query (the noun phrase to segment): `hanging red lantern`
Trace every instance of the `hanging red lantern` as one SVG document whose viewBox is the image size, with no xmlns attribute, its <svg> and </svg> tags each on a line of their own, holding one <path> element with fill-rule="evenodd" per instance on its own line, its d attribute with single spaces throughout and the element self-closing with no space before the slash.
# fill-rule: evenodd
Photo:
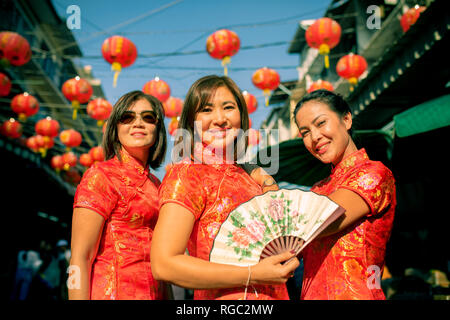
<svg viewBox="0 0 450 320">
<path fill-rule="evenodd" d="M 39 151 L 39 147 L 37 141 L 36 136 L 30 136 L 32 137 L 27 138 L 26 142 L 26 146 L 32 150 L 33 151 L 37 153 Z"/>
<path fill-rule="evenodd" d="M 123 68 L 131 66 L 135 61 L 137 57 L 137 51 L 136 47 L 133 42 L 126 38 L 121 36 L 115 35 L 104 40 L 101 48 L 103 57 L 107 62 L 111 64 L 111 69 L 115 72 L 114 76 L 113 87 L 116 87 L 117 81 L 118 76 L 122 69 Z"/>
<path fill-rule="evenodd" d="M 12 85 L 11 81 L 7 75 L 3 73 L 0 72 L 0 96 L 8 96 L 11 90 Z"/>
<path fill-rule="evenodd" d="M 174 136 L 176 135 L 176 131 L 178 128 L 179 121 L 178 120 L 176 117 L 174 117 L 169 124 L 168 129 L 170 135 Z"/>
<path fill-rule="evenodd" d="M 103 149 L 101 146 L 97 146 L 90 149 L 89 153 L 92 158 L 94 162 L 100 162 L 105 160 Z"/>
<path fill-rule="evenodd" d="M 40 120 L 36 122 L 35 129 L 36 133 L 45 137 L 49 138 L 53 138 L 57 137 L 58 134 L 60 129 L 60 126 L 58 122 L 50 117 L 46 117 L 46 118 Z"/>
<path fill-rule="evenodd" d="M 15 66 L 21 66 L 27 63 L 31 59 L 32 53 L 28 41 L 24 37 L 14 32 L 4 31 L 0 33 L 0 63 L 6 66 L 12 65 Z"/>
<path fill-rule="evenodd" d="M 308 91 L 308 93 L 321 89 L 324 89 L 329 91 L 333 91 L 334 89 L 333 85 L 329 82 L 324 80 L 316 80 L 318 81 L 313 82 L 309 88 Z"/>
<path fill-rule="evenodd" d="M 350 54 L 343 56 L 338 62 L 336 66 L 336 70 L 338 75 L 348 80 L 350 84 L 350 90 L 353 91 L 353 86 L 357 84 L 359 78 L 364 72 L 367 68 L 367 63 L 364 57 L 356 54 L 350 53 Z"/>
<path fill-rule="evenodd" d="M 62 155 L 63 168 L 66 172 L 67 171 L 72 167 L 75 167 L 77 163 L 77 159 L 78 160 L 76 156 L 73 152 L 67 152 Z"/>
<path fill-rule="evenodd" d="M 258 130 L 251 128 L 248 131 L 248 141 L 249 145 L 250 145 L 254 146 L 259 144 L 260 138 L 260 134 L 259 130 Z"/>
<path fill-rule="evenodd" d="M 269 98 L 271 91 L 275 90 L 279 86 L 280 82 L 280 76 L 275 70 L 265 67 L 259 69 L 253 74 L 252 79 L 253 84 L 257 87 L 262 90 L 265 97 L 266 105 L 268 107 Z"/>
<path fill-rule="evenodd" d="M 63 170 L 64 165 L 63 160 L 61 155 L 55 155 L 57 156 L 53 156 L 50 163 L 51 166 L 58 174 L 62 168 Z"/>
<path fill-rule="evenodd" d="M 178 117 L 182 114 L 181 113 L 183 106 L 183 100 L 179 98 L 173 97 L 169 97 L 165 103 L 163 104 L 165 116 L 169 118 Z"/>
<path fill-rule="evenodd" d="M 68 151 L 72 148 L 80 145 L 82 141 L 82 137 L 80 133 L 77 131 L 73 129 L 69 129 L 61 132 L 59 136 L 60 139 L 63 144 L 66 145 Z"/>
<path fill-rule="evenodd" d="M 80 159 L 79 160 L 80 164 L 88 168 L 89 167 L 92 165 L 94 161 L 93 161 L 92 157 L 89 153 L 85 153 L 80 155 Z"/>
<path fill-rule="evenodd" d="M 231 56 L 235 55 L 239 51 L 240 45 L 240 40 L 238 36 L 235 32 L 226 29 L 222 29 L 215 32 L 208 37 L 206 43 L 206 47 L 207 51 L 212 58 L 218 59 L 222 59 L 222 65 L 224 68 L 224 75 L 227 76 L 227 66 L 231 60 Z"/>
<path fill-rule="evenodd" d="M 329 69 L 329 59 L 328 55 L 331 49 L 332 49 L 339 43 L 341 34 L 341 27 L 335 20 L 325 17 L 316 20 L 306 31 L 305 36 L 308 45 L 312 48 L 318 49 L 320 54 L 324 55 L 325 63 L 325 67 Z"/>
<path fill-rule="evenodd" d="M 404 13 L 400 19 L 400 23 L 402 28 L 404 32 L 407 32 L 412 25 L 416 23 L 416 22 L 420 16 L 420 14 L 427 8 L 423 6 L 416 5 L 415 7 L 409 9 Z"/>
<path fill-rule="evenodd" d="M 0 129 L 1 134 L 8 137 L 13 139 L 18 138 L 22 135 L 23 128 L 19 121 L 14 120 L 16 119 L 11 118 L 11 119 L 4 121 Z"/>
<path fill-rule="evenodd" d="M 256 97 L 252 94 L 246 91 L 243 91 L 243 95 L 247 106 L 248 114 L 250 114 L 256 111 L 258 104 Z"/>
<path fill-rule="evenodd" d="M 77 76 L 77 77 L 68 80 L 64 83 L 62 87 L 62 91 L 64 95 L 72 104 L 73 112 L 73 116 L 72 117 L 75 121 L 77 117 L 77 112 L 80 106 L 80 104 L 84 104 L 88 102 L 93 93 L 93 89 L 89 82 Z"/>
<path fill-rule="evenodd" d="M 87 114 L 97 121 L 97 125 L 99 126 L 103 126 L 104 122 L 104 121 L 108 119 L 112 111 L 113 106 L 106 100 L 102 98 L 97 98 L 92 100 L 88 103 L 87 110 Z"/>
<path fill-rule="evenodd" d="M 44 158 L 46 156 L 47 152 L 47 150 L 52 148 L 54 145 L 54 141 L 52 138 L 41 136 L 43 135 L 36 135 L 35 138 L 36 145 L 37 147 L 37 151 L 41 153 L 41 156 Z"/>
<path fill-rule="evenodd" d="M 14 97 L 11 102 L 11 106 L 13 111 L 17 113 L 20 121 L 26 121 L 28 117 L 32 116 L 39 111 L 39 103 L 35 97 L 25 92 L 26 93 L 19 94 Z"/>
<path fill-rule="evenodd" d="M 162 103 L 166 102 L 170 96 L 171 91 L 169 85 L 158 77 L 155 77 L 155 78 L 147 82 L 143 87 L 142 91 L 147 94 L 155 97 Z"/>
</svg>

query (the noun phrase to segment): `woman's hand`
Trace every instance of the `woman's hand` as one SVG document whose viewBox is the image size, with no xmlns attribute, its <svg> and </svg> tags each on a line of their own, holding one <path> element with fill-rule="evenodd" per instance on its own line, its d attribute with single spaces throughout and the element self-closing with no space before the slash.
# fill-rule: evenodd
<svg viewBox="0 0 450 320">
<path fill-rule="evenodd" d="M 260 185 L 264 193 L 268 191 L 275 191 L 279 190 L 279 188 L 274 178 L 270 175 L 262 168 L 256 165 L 249 164 L 245 164 L 241 166 L 251 177 L 254 181 Z"/>
<path fill-rule="evenodd" d="M 250 284 L 278 284 L 285 283 L 288 279 L 292 277 L 295 270 L 300 264 L 298 260 L 295 255 L 295 252 L 286 251 L 286 252 L 266 258 L 262 260 L 257 264 L 251 267 Z M 286 263 L 281 263 L 286 261 Z"/>
</svg>

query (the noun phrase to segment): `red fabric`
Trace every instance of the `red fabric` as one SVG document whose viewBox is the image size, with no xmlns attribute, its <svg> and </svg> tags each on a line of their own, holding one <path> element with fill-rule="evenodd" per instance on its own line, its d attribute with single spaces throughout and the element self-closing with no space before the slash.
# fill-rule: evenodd
<svg viewBox="0 0 450 320">
<path fill-rule="evenodd" d="M 311 190 L 319 194 L 328 195 L 340 188 L 349 189 L 359 194 L 370 207 L 370 213 L 352 225 L 338 233 L 312 241 L 303 252 L 304 264 L 304 274 L 301 299 L 310 300 L 316 299 L 325 300 L 348 300 L 352 299 L 375 300 L 384 300 L 385 296 L 379 284 L 381 279 L 384 263 L 386 244 L 390 237 L 396 204 L 395 181 L 391 171 L 380 162 L 371 161 L 363 148 L 342 160 L 333 170 L 331 176 L 314 185 Z M 378 283 L 375 276 L 379 276 Z M 376 274 L 377 269 L 381 271 Z"/>
<path fill-rule="evenodd" d="M 115 157 L 108 161 L 96 163 L 86 171 L 76 191 L 73 208 L 77 207 L 90 209 L 102 215 L 106 220 L 97 255 L 92 267 L 91 284 L 91 298 L 96 300 L 105 299 L 146 300 L 163 299 L 163 285 L 153 279 L 150 263 L 150 250 L 152 235 L 158 216 L 158 188 L 160 183 L 157 178 L 126 152 L 121 151 L 122 163 Z"/>
<path fill-rule="evenodd" d="M 208 260 L 213 243 L 221 225 L 226 219 L 231 211 L 241 204 L 262 193 L 260 186 L 241 168 L 233 164 L 212 165 L 185 163 L 174 165 L 169 168 L 159 189 L 160 207 L 167 203 L 176 203 L 191 211 L 196 220 L 188 244 L 188 250 L 190 255 L 201 259 Z M 216 299 L 226 295 L 244 293 L 245 287 L 238 288 L 199 290 L 194 290 L 194 299 Z M 262 286 L 253 286 L 258 293 L 264 294 L 276 299 L 289 299 L 285 285 Z M 253 287 L 249 286 L 248 291 L 253 293 Z M 249 294 L 249 298 L 254 296 Z"/>
</svg>

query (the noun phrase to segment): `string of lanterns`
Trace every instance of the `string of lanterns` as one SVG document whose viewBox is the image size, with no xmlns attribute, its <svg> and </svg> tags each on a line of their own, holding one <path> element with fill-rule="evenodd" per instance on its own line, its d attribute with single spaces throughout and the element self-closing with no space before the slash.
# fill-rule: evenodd
<svg viewBox="0 0 450 320">
<path fill-rule="evenodd" d="M 26 138 L 26 146 L 45 157 L 48 150 L 54 146 L 54 140 L 59 137 L 60 141 L 66 146 L 66 154 L 52 156 L 50 164 L 56 171 L 67 170 L 74 167 L 78 162 L 87 168 L 96 162 L 105 160 L 101 146 L 94 147 L 87 153 L 81 154 L 79 158 L 70 150 L 80 145 L 83 139 L 81 133 L 71 128 L 60 132 L 60 124 L 54 119 L 46 117 L 36 122 L 35 127 L 36 135 Z M 64 82 L 61 88 L 63 95 L 72 105 L 72 119 L 76 120 L 81 104 L 87 104 L 86 113 L 93 119 L 97 120 L 97 125 L 104 128 L 113 108 L 112 104 L 103 98 L 93 98 L 93 89 L 87 80 L 77 76 Z M 342 32 L 340 24 L 331 18 L 323 17 L 311 24 L 305 33 L 305 39 L 309 47 L 318 50 L 319 54 L 324 56 L 324 69 L 330 68 L 329 53 L 339 44 Z M 118 77 L 122 69 L 132 66 L 138 57 L 137 47 L 133 42 L 123 36 L 115 35 L 104 40 L 101 49 L 104 60 L 110 64 L 113 72 L 113 87 L 117 87 Z M 20 138 L 24 132 L 22 124 L 39 112 L 39 101 L 27 91 L 14 96 L 10 103 L 12 111 L 17 115 L 17 120 L 12 118 L 3 122 L 0 127 L 0 134 L 12 139 Z M 26 39 L 17 33 L 9 31 L 0 31 L 0 66 L 5 69 L 22 66 L 31 60 L 32 54 L 30 45 Z M 206 40 L 206 52 L 214 59 L 220 60 L 224 70 L 224 75 L 228 75 L 228 66 L 231 62 L 231 58 L 239 52 L 241 40 L 234 30 L 221 29 L 208 36 Z M 142 91 L 157 98 L 163 104 L 165 117 L 170 118 L 169 134 L 174 135 L 177 128 L 179 119 L 183 106 L 183 99 L 171 96 L 170 86 L 162 79 L 156 77 L 143 85 Z M 336 71 L 339 76 L 347 80 L 352 91 L 367 68 L 367 63 L 364 57 L 354 53 L 350 53 L 340 58 L 336 65 Z M 280 76 L 276 70 L 264 66 L 253 73 L 251 79 L 254 86 L 262 91 L 265 98 L 265 104 L 267 107 L 271 93 L 280 86 Z M 398 21 L 405 33 L 418 20 L 425 7 L 417 6 L 406 11 Z M 0 72 L 0 97 L 10 96 L 12 84 L 11 79 L 4 73 Z M 320 78 L 307 89 L 308 93 L 319 89 L 334 90 L 333 84 Z M 253 94 L 243 91 L 249 115 L 257 110 L 258 102 Z M 260 140 L 259 131 L 249 128 L 249 145 L 257 145 Z"/>
</svg>

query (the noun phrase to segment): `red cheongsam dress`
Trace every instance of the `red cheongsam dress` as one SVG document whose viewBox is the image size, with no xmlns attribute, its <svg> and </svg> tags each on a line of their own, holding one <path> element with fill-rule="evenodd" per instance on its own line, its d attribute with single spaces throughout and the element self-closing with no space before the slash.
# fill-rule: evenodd
<svg viewBox="0 0 450 320">
<path fill-rule="evenodd" d="M 312 191 L 324 195 L 329 195 L 340 188 L 351 190 L 361 196 L 366 202 L 370 208 L 370 212 L 364 217 L 345 229 L 335 234 L 317 239 L 310 243 L 303 253 L 304 263 L 304 272 L 301 299 L 310 300 L 348 300 L 352 299 L 381 300 L 385 297 L 380 285 L 384 262 L 386 245 L 391 233 L 396 203 L 395 186 L 395 181 L 391 171 L 380 162 L 370 160 L 365 150 L 361 149 L 343 159 L 332 171 L 330 176 L 313 186 Z"/>
<path fill-rule="evenodd" d="M 96 300 L 111 299 L 144 300 L 163 299 L 164 285 L 153 279 L 150 262 L 150 251 L 152 235 L 158 216 L 158 188 L 160 183 L 156 177 L 125 151 L 121 150 L 122 163 L 115 157 L 108 161 L 97 163 L 86 171 L 76 191 L 73 208 L 89 208 L 106 219 L 97 254 L 92 266 L 90 298 Z"/>
<path fill-rule="evenodd" d="M 159 189 L 160 207 L 167 203 L 175 203 L 181 205 L 192 213 L 195 219 L 195 223 L 188 244 L 188 252 L 192 256 L 209 261 L 210 252 L 215 238 L 221 225 L 226 219 L 231 211 L 241 204 L 262 193 L 261 187 L 241 168 L 233 164 L 208 165 L 204 164 L 184 163 L 170 166 Z M 255 285 L 248 288 L 247 299 L 289 299 L 286 286 L 282 285 Z M 236 287 L 238 288 L 198 290 L 194 290 L 194 299 L 201 300 L 208 300 L 224 298 L 232 300 L 242 298 L 245 287 Z M 256 289 L 257 297 L 254 293 Z"/>
</svg>

